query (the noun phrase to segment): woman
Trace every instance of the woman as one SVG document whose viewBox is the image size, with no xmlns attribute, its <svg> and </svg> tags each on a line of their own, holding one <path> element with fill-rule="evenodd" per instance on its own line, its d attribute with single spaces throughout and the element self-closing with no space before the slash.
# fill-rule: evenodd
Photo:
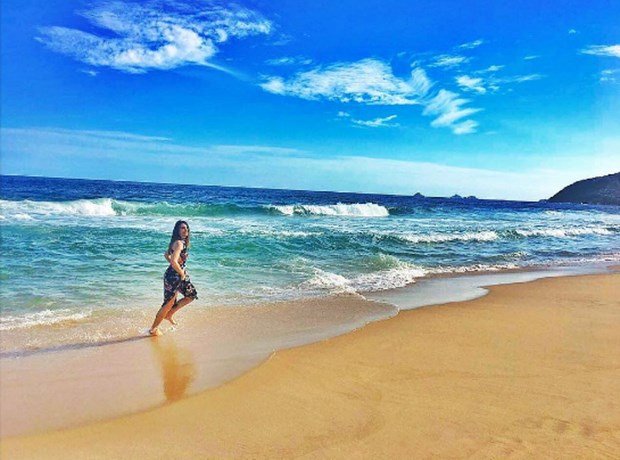
<svg viewBox="0 0 620 460">
<path fill-rule="evenodd" d="M 168 249 L 164 255 L 170 264 L 164 275 L 164 301 L 157 314 L 149 333 L 154 336 L 163 334 L 159 329 L 159 326 L 164 319 L 166 319 L 176 326 L 173 315 L 185 306 L 197 298 L 197 292 L 190 280 L 185 269 L 186 261 L 188 257 L 188 251 L 190 244 L 190 232 L 189 225 L 184 221 L 180 220 L 175 224 Z M 185 297 L 176 303 L 176 296 L 179 291 Z"/>
</svg>

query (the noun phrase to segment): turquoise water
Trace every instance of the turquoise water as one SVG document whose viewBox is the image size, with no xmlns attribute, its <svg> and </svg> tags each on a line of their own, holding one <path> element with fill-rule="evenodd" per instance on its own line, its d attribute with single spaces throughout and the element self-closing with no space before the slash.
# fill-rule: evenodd
<svg viewBox="0 0 620 460">
<path fill-rule="evenodd" d="M 2 176 L 1 209 L 2 246 L 0 331 L 26 335 L 45 326 L 68 340 L 100 339 L 83 332 L 112 316 L 124 315 L 128 322 L 106 329 L 105 338 L 112 338 L 150 320 L 162 300 L 162 276 L 167 264 L 163 256 L 175 221 L 182 218 L 190 223 L 192 240 L 188 267 L 200 297 L 191 308 L 250 305 L 269 301 L 348 292 L 364 293 L 404 286 L 434 274 L 505 270 L 511 268 L 582 264 L 620 260 L 620 207 L 561 204 L 293 191 Z M 41 342 L 21 337 L 5 349 L 41 346 Z"/>
</svg>

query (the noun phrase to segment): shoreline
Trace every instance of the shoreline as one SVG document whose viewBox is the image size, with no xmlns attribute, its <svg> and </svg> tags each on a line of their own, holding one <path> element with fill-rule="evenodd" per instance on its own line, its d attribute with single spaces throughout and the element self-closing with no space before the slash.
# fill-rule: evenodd
<svg viewBox="0 0 620 460">
<path fill-rule="evenodd" d="M 183 311 L 183 315 L 192 315 L 199 311 L 201 316 L 217 311 L 228 312 L 273 308 L 283 305 L 311 302 L 350 296 L 355 296 L 375 302 L 391 304 L 400 310 L 474 299 L 486 294 L 485 286 L 522 282 L 549 277 L 604 273 L 619 263 L 615 258 L 593 262 L 541 264 L 507 268 L 437 272 L 428 272 L 405 286 L 361 292 L 328 292 L 281 298 L 260 300 L 253 303 L 234 305 L 211 305 L 198 308 L 194 306 Z M 87 315 L 88 323 L 82 323 L 78 320 L 69 319 L 59 322 L 35 324 L 27 328 L 2 329 L 3 340 L 0 344 L 0 360 L 19 359 L 35 355 L 111 345 L 138 340 L 148 328 L 145 324 L 151 324 L 154 314 L 151 310 L 114 307 L 107 311 L 97 310 Z M 84 338 L 99 337 L 99 340 L 76 341 L 77 337 L 49 337 L 46 343 L 31 343 L 32 337 L 31 332 L 43 327 L 48 331 L 63 331 L 65 325 L 77 324 Z M 120 332 L 108 330 L 116 324 L 126 324 L 125 330 Z M 11 348 L 7 347 L 9 343 L 13 344 Z"/>
<path fill-rule="evenodd" d="M 58 458 L 160 455 L 188 458 L 199 453 L 212 456 L 259 457 L 302 455 L 340 457 L 355 455 L 471 456 L 478 458 L 510 455 L 609 456 L 620 447 L 617 435 L 620 431 L 620 377 L 619 373 L 620 337 L 619 273 L 541 279 L 527 283 L 491 287 L 489 295 L 474 300 L 404 311 L 389 320 L 375 322 L 350 333 L 305 346 L 278 351 L 262 364 L 221 386 L 159 408 L 77 428 L 2 440 L 2 449 L 7 458 L 47 457 Z M 171 425 L 181 427 L 168 440 L 165 434 Z"/>
<path fill-rule="evenodd" d="M 3 370 L 0 379 L 0 402 L 4 410 L 0 411 L 0 438 L 68 428 L 164 406 L 170 402 L 216 388 L 249 372 L 269 359 L 275 352 L 331 339 L 364 327 L 371 323 L 390 318 L 407 309 L 445 305 L 479 298 L 487 294 L 489 285 L 512 284 L 557 276 L 580 276 L 586 273 L 606 273 L 614 268 L 610 264 L 585 267 L 557 267 L 542 271 L 517 271 L 476 274 L 465 273 L 454 276 L 422 279 L 406 287 L 360 295 L 347 295 L 313 298 L 248 307 L 211 309 L 208 313 L 189 310 L 182 326 L 158 347 L 147 337 L 133 337 L 96 344 L 83 344 L 35 351 L 18 357 L 3 356 L 0 360 Z M 166 384 L 166 373 L 179 373 L 184 374 L 171 396 Z M 64 402 L 72 396 L 84 401 L 80 411 L 66 411 Z M 93 371 L 93 361 L 107 370 L 101 372 Z M 68 368 L 71 373 L 59 380 L 56 375 Z M 37 408 L 46 416 L 32 420 Z M 48 392 L 43 393 L 37 390 L 44 381 Z M 439 294 L 441 302 L 429 294 L 426 283 L 432 293 Z M 96 393 L 99 397 L 94 401 L 89 396 Z"/>
</svg>

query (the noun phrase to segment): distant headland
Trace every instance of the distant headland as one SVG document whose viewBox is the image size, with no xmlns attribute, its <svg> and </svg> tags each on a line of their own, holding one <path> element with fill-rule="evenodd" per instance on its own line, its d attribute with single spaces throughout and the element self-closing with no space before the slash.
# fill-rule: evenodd
<svg viewBox="0 0 620 460">
<path fill-rule="evenodd" d="M 548 201 L 555 202 L 562 202 L 611 205 L 620 205 L 620 172 L 604 176 L 591 178 L 578 181 L 566 187 L 551 197 Z"/>
</svg>

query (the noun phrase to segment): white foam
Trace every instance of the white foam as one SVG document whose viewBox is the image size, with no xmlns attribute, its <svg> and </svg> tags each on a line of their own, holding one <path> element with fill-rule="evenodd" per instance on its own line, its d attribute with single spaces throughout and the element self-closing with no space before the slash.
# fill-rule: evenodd
<svg viewBox="0 0 620 460">
<path fill-rule="evenodd" d="M 13 218 L 17 220 L 33 220 L 35 219 L 31 216 L 27 214 L 22 213 L 18 213 L 14 215 L 13 214 Z"/>
<path fill-rule="evenodd" d="M 414 283 L 416 279 L 425 276 L 427 272 L 423 269 L 399 260 L 397 266 L 387 270 L 383 270 L 376 272 L 362 274 L 350 279 L 340 275 L 315 268 L 313 277 L 302 283 L 299 288 L 313 290 L 326 290 L 332 294 L 347 293 L 353 293 L 377 291 L 402 287 Z"/>
<path fill-rule="evenodd" d="M 316 289 L 328 291 L 332 293 L 354 293 L 355 289 L 351 285 L 351 281 L 345 277 L 337 274 L 321 270 L 322 269 L 315 268 L 314 276 L 300 285 L 301 289 L 307 289 L 312 290 Z"/>
<path fill-rule="evenodd" d="M 604 227 L 587 227 L 585 228 L 564 228 L 566 229 L 556 228 L 552 229 L 550 228 L 544 229 L 516 230 L 516 233 L 525 237 L 538 236 L 562 238 L 569 237 L 593 234 L 602 235 L 609 235 L 613 234 L 611 231 Z"/>
<path fill-rule="evenodd" d="M 384 217 L 389 216 L 389 210 L 383 206 L 373 203 L 360 203 L 348 204 L 338 203 L 331 205 L 269 205 L 268 208 L 276 211 L 284 215 L 314 215 L 335 216 L 358 217 Z"/>
<path fill-rule="evenodd" d="M 264 236 L 278 238 L 289 238 L 304 237 L 320 235 L 322 233 L 315 232 L 311 232 L 288 230 L 279 230 L 275 229 L 263 228 L 249 227 L 251 228 L 243 228 L 238 231 L 241 234 L 251 236 Z"/>
<path fill-rule="evenodd" d="M 113 208 L 113 200 L 109 198 L 99 198 L 101 199 L 67 201 L 61 202 L 35 201 L 28 200 L 16 201 L 0 200 L 0 205 L 7 216 L 19 219 L 24 219 L 24 215 L 31 219 L 35 216 L 66 215 L 83 216 L 113 216 L 117 214 Z"/>
<path fill-rule="evenodd" d="M 511 270 L 521 267 L 515 263 L 489 264 L 479 263 L 481 264 L 474 264 L 465 266 L 445 267 L 434 267 L 428 269 L 428 273 L 435 274 L 463 273 L 476 272 L 492 272 L 504 270 Z"/>
<path fill-rule="evenodd" d="M 457 241 L 493 241 L 499 238 L 498 234 L 494 231 L 480 231 L 478 232 L 450 233 L 441 233 L 422 235 L 410 233 L 406 234 L 393 234 L 391 235 L 397 238 L 412 243 L 431 243 Z"/>
<path fill-rule="evenodd" d="M 379 272 L 366 274 L 358 276 L 351 283 L 354 288 L 357 292 L 363 292 L 380 291 L 399 287 L 403 287 L 414 283 L 416 279 L 426 276 L 426 271 L 418 267 L 403 263 L 401 267 L 387 270 Z"/>
<path fill-rule="evenodd" d="M 28 313 L 23 315 L 11 316 L 6 316 L 0 317 L 0 331 L 12 330 L 40 326 L 47 326 L 60 323 L 80 321 L 91 316 L 92 312 L 88 311 L 77 312 L 73 310 L 66 309 L 52 310 L 49 309 L 34 313 Z"/>
</svg>

